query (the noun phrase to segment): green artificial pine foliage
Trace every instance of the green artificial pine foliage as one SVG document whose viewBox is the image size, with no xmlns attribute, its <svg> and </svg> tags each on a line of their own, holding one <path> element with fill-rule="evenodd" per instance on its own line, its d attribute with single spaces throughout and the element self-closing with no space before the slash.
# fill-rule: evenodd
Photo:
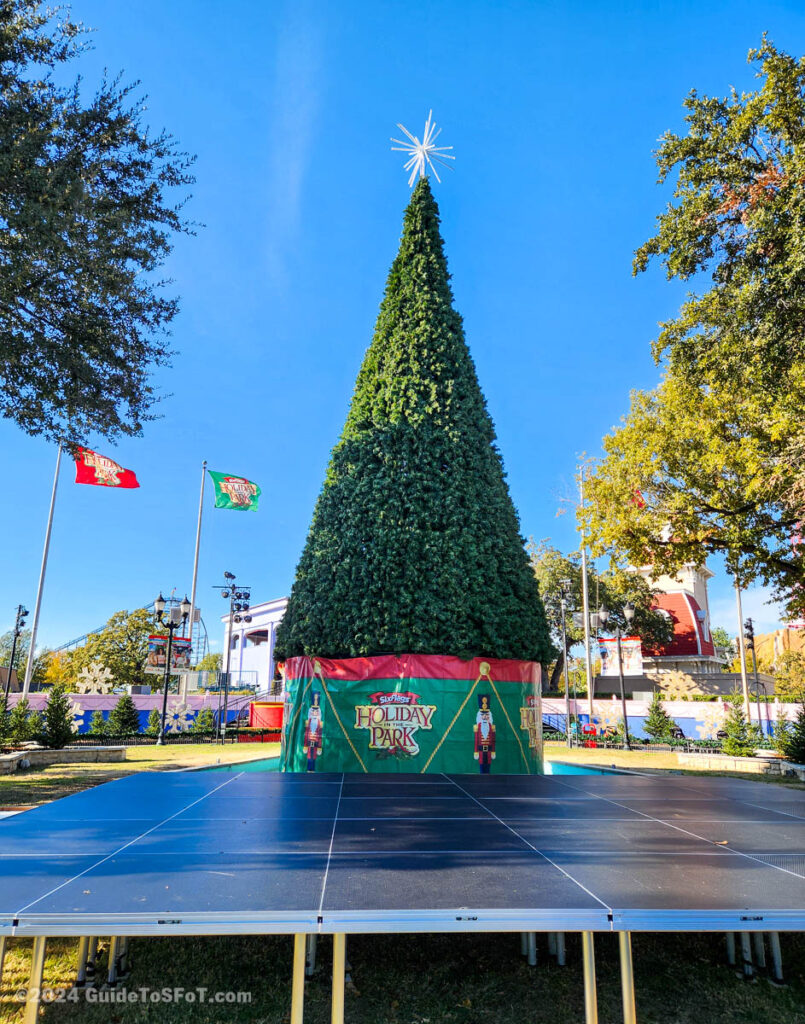
<svg viewBox="0 0 805 1024">
<path fill-rule="evenodd" d="M 72 739 L 74 734 L 73 723 L 73 716 L 69 699 L 66 692 L 61 685 L 55 685 L 51 690 L 44 711 L 42 730 L 42 739 L 46 747 L 57 749 L 64 748 Z"/>
<path fill-rule="evenodd" d="M 725 728 L 726 736 L 723 741 L 722 748 L 723 753 L 733 756 L 753 756 L 756 748 L 756 737 L 753 730 L 747 723 L 742 700 L 739 694 L 729 698 L 730 707 L 725 720 Z"/>
<path fill-rule="evenodd" d="M 155 707 L 150 711 L 145 732 L 147 736 L 159 736 L 161 729 L 161 715 L 159 709 Z"/>
<path fill-rule="evenodd" d="M 644 731 L 655 740 L 659 741 L 669 739 L 675 724 L 665 709 L 658 691 L 654 691 L 648 714 L 643 725 Z"/>
<path fill-rule="evenodd" d="M 104 736 L 108 734 L 109 730 L 106 718 L 101 710 L 95 710 L 92 715 L 89 732 L 92 736 Z"/>
<path fill-rule="evenodd" d="M 139 714 L 130 695 L 125 693 L 119 699 L 115 706 L 110 712 L 108 722 L 108 731 L 110 735 L 121 736 L 133 735 L 139 732 L 140 724 Z"/>
<path fill-rule="evenodd" d="M 546 661 L 551 649 L 545 615 L 507 486 L 493 427 L 453 300 L 439 226 L 439 213 L 427 178 L 419 180 L 406 211 L 400 249 L 390 271 L 373 338 L 360 370 L 344 430 L 334 449 L 284 617 L 278 631 L 276 653 L 280 659 L 303 654 L 338 657 L 412 652 Z"/>
</svg>

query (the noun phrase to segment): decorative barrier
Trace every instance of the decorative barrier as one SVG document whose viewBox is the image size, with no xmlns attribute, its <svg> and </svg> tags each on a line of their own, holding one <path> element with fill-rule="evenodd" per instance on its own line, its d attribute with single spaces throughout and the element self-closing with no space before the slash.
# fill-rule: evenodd
<svg viewBox="0 0 805 1024">
<path fill-rule="evenodd" d="M 722 699 L 714 701 L 663 701 L 663 706 L 687 739 L 696 740 L 715 739 L 724 728 L 729 705 Z M 570 700 L 571 716 L 578 718 L 582 733 L 585 726 L 595 729 L 597 735 L 617 729 L 623 720 L 620 699 L 595 699 L 591 723 L 587 698 L 579 697 L 576 701 Z M 782 720 L 793 720 L 799 708 L 798 704 L 775 701 L 757 703 L 753 700 L 750 705 L 752 724 L 759 726 L 764 735 L 773 736 L 776 723 Z M 628 699 L 626 703 L 630 734 L 642 739 L 647 737 L 643 725 L 649 710 L 649 701 Z M 562 698 L 543 698 L 543 723 L 562 732 L 565 728 L 565 704 Z"/>
<path fill-rule="evenodd" d="M 403 654 L 338 660 L 302 657 L 286 661 L 286 704 L 282 737 L 281 767 L 285 771 L 301 772 L 462 773 L 540 773 L 542 769 L 540 666 L 531 662 L 481 658 L 465 661 L 453 656 Z"/>
</svg>

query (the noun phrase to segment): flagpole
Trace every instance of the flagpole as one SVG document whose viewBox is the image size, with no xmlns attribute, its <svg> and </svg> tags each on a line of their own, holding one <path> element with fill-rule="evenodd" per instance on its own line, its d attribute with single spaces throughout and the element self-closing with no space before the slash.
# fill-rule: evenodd
<svg viewBox="0 0 805 1024">
<path fill-rule="evenodd" d="M 583 525 L 579 525 L 580 534 L 582 585 L 582 600 L 584 624 L 585 667 L 588 692 L 588 711 L 591 724 L 594 714 L 594 679 L 592 671 L 591 654 L 590 619 L 586 541 Z M 584 506 L 584 464 L 580 468 L 580 508 L 583 514 Z"/>
<path fill-rule="evenodd" d="M 32 623 L 30 644 L 22 692 L 22 698 L 28 697 L 34 666 L 37 632 L 44 584 L 47 566 L 59 475 L 62 446 L 59 442 L 51 499 L 43 553 L 34 612 Z"/>
<path fill-rule="evenodd" d="M 205 459 L 202 463 L 201 480 L 198 514 L 196 540 L 195 545 L 194 566 L 192 579 L 190 621 L 190 637 L 191 659 L 192 655 L 193 632 L 195 623 L 195 613 L 199 556 L 202 521 L 204 491 L 207 463 Z"/>
</svg>

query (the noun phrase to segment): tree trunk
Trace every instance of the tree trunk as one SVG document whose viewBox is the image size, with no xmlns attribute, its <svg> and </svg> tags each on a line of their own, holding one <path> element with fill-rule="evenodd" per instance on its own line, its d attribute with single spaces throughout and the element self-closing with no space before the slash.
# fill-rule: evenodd
<svg viewBox="0 0 805 1024">
<path fill-rule="evenodd" d="M 560 651 L 552 671 L 548 689 L 551 692 L 556 692 L 564 688 L 560 683 L 562 676 L 564 665 L 565 654 Z"/>
</svg>

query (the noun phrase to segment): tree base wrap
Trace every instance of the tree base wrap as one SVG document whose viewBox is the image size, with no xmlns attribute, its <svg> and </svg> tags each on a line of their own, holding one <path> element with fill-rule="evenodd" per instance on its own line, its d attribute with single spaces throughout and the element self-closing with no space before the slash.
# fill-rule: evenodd
<svg viewBox="0 0 805 1024">
<path fill-rule="evenodd" d="M 542 748 L 540 666 L 536 662 L 478 658 L 468 661 L 441 655 L 387 655 L 346 659 L 295 657 L 286 662 L 286 704 L 282 737 L 281 770 L 307 772 L 538 774 L 542 772 Z"/>
</svg>

